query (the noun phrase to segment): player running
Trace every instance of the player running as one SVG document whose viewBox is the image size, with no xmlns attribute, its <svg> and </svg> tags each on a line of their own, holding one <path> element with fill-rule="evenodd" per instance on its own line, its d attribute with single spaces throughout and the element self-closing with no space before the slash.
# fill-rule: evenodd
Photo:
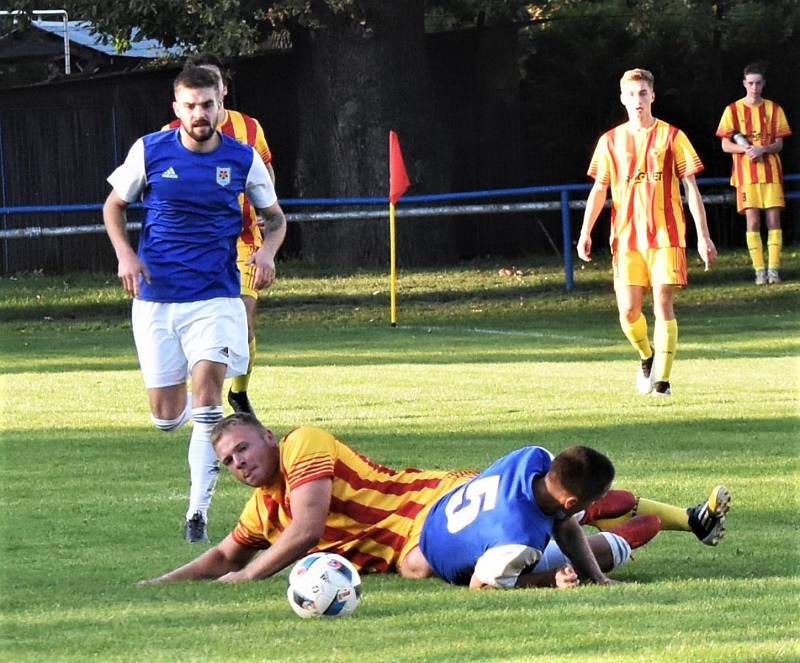
<svg viewBox="0 0 800 663">
<path fill-rule="evenodd" d="M 266 168 L 255 150 L 215 131 L 222 108 L 217 77 L 205 69 L 196 67 L 183 70 L 174 81 L 174 109 L 181 126 L 173 131 L 159 131 L 136 140 L 125 161 L 107 178 L 113 188 L 103 208 L 106 229 L 119 261 L 118 274 L 124 290 L 133 296 L 132 325 L 140 365 L 148 393 L 152 421 L 159 429 L 171 432 L 191 419 L 194 423 L 189 447 L 190 491 L 185 531 L 193 530 L 191 541 L 206 541 L 207 514 L 218 473 L 218 463 L 210 441 L 211 429 L 223 416 L 221 393 L 225 376 L 244 374 L 248 361 L 247 328 L 236 260 L 236 241 L 242 224 L 239 197 L 244 191 L 263 217 L 268 235 L 260 249 L 250 258 L 255 267 L 256 287 L 266 287 L 275 277 L 274 257 L 285 236 L 285 219 Z M 141 196 L 146 211 L 137 252 L 133 250 L 126 233 L 126 208 Z M 191 374 L 192 396 L 188 398 L 186 380 Z"/>
<path fill-rule="evenodd" d="M 237 263 L 241 276 L 241 298 L 245 305 L 247 320 L 249 359 L 246 372 L 242 375 L 233 377 L 227 399 L 234 411 L 255 413 L 247 393 L 256 357 L 255 316 L 259 291 L 255 286 L 255 265 L 249 261 L 262 244 L 263 238 L 255 207 L 245 195 L 241 195 L 239 202 L 242 212 L 242 227 L 237 243 Z M 244 113 L 224 107 L 224 99 L 228 93 L 228 81 L 222 62 L 212 54 L 205 53 L 191 56 L 186 61 L 186 67 L 203 67 L 218 76 L 222 106 L 218 121 L 217 130 L 243 144 L 252 146 L 263 160 L 274 186 L 275 176 L 272 164 L 272 155 L 262 127 L 256 119 Z M 161 129 L 173 129 L 179 126 L 180 120 L 176 119 Z M 187 530 L 187 537 L 192 538 L 192 532 Z"/>
</svg>

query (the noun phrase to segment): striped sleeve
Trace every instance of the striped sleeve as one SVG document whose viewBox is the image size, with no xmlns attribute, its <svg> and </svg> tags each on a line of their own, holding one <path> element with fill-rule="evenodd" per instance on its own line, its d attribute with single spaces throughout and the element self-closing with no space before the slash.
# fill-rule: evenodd
<svg viewBox="0 0 800 663">
<path fill-rule="evenodd" d="M 244 508 L 237 524 L 232 533 L 233 540 L 240 545 L 257 549 L 263 549 L 268 548 L 270 544 L 267 536 L 273 526 L 272 519 L 277 517 L 277 503 L 271 510 L 270 505 L 271 499 L 260 490 L 256 490 L 251 496 Z"/>
<path fill-rule="evenodd" d="M 735 102 L 726 107 L 721 118 L 715 134 L 718 137 L 730 137 L 736 133 L 738 129 L 737 124 L 737 116 L 735 108 Z"/>
<path fill-rule="evenodd" d="M 673 149 L 675 161 L 676 174 L 681 180 L 699 173 L 705 168 L 688 138 L 682 131 L 678 130 L 675 135 L 673 142 Z"/>
<path fill-rule="evenodd" d="M 775 127 L 774 138 L 783 138 L 792 135 L 792 132 L 790 128 L 784 111 L 780 105 L 774 104 L 773 116 L 775 119 Z"/>
<path fill-rule="evenodd" d="M 334 437 L 325 431 L 311 427 L 301 427 L 292 431 L 283 438 L 280 443 L 281 469 L 290 491 L 306 483 L 324 478 L 333 478 L 336 459 L 336 442 Z"/>
<path fill-rule="evenodd" d="M 180 127 L 181 125 L 180 119 L 176 118 L 161 127 L 161 131 L 163 131 Z"/>
<path fill-rule="evenodd" d="M 265 165 L 271 163 L 272 159 L 271 151 L 266 139 L 264 131 L 258 120 L 253 119 L 255 126 L 255 138 L 253 146 L 261 157 Z"/>
<path fill-rule="evenodd" d="M 598 182 L 607 185 L 611 182 L 611 171 L 612 165 L 609 144 L 610 131 L 599 139 L 593 154 L 587 174 Z"/>
</svg>

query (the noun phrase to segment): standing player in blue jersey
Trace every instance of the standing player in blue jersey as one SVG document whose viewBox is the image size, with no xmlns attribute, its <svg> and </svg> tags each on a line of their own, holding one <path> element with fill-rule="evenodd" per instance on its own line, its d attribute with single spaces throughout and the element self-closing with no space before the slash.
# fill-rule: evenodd
<svg viewBox="0 0 800 663">
<path fill-rule="evenodd" d="M 240 298 L 240 279 L 236 261 L 236 241 L 242 226 L 238 196 L 244 192 L 263 218 L 265 236 L 261 248 L 249 259 L 255 266 L 255 288 L 267 287 L 275 277 L 275 256 L 285 236 L 285 220 L 265 165 L 255 150 L 215 131 L 222 108 L 218 78 L 204 67 L 184 69 L 174 81 L 174 112 L 181 122 L 179 129 L 148 134 L 135 142 L 124 163 L 107 178 L 113 188 L 103 208 L 105 226 L 119 262 L 118 275 L 125 290 L 134 297 L 132 312 L 133 334 L 148 396 L 153 424 L 163 431 L 175 430 L 191 418 L 193 426 L 188 455 L 191 485 L 184 535 L 189 542 L 207 542 L 207 514 L 219 468 L 210 440 L 211 428 L 223 416 L 222 387 L 225 377 L 244 374 L 248 363 L 248 345 L 245 309 Z M 141 197 L 146 211 L 137 252 L 132 247 L 126 235 L 126 207 Z M 188 398 L 186 382 L 191 376 L 192 394 Z"/>
<path fill-rule="evenodd" d="M 574 515 L 587 508 L 609 491 L 615 472 L 612 462 L 598 451 L 585 447 L 571 447 L 554 458 L 542 447 L 525 447 L 506 455 L 467 483 L 440 499 L 432 508 L 425 520 L 417 556 L 405 562 L 416 565 L 420 576 L 434 574 L 453 584 L 468 585 L 472 588 L 489 587 L 501 588 L 544 585 L 571 586 L 583 579 L 599 584 L 614 583 L 603 572 L 585 534 Z M 615 563 L 621 561 L 631 552 L 623 538 L 604 532 L 597 541 L 605 540 Z M 548 548 L 552 538 L 557 545 Z"/>
</svg>

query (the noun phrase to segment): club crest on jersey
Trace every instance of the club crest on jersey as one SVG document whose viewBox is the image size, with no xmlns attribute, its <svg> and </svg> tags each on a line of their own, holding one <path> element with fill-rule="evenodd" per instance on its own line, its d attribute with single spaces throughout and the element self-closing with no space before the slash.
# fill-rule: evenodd
<svg viewBox="0 0 800 663">
<path fill-rule="evenodd" d="M 231 182 L 231 171 L 230 167 L 216 167 L 216 180 L 218 185 L 223 186 L 228 186 Z"/>
</svg>

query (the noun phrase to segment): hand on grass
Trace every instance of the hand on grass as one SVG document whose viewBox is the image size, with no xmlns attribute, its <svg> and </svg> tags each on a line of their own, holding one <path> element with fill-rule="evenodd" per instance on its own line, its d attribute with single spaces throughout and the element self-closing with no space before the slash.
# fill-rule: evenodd
<svg viewBox="0 0 800 663">
<path fill-rule="evenodd" d="M 564 565 L 557 570 L 555 576 L 555 586 L 560 589 L 566 589 L 573 588 L 579 585 L 580 581 L 578 575 L 571 565 Z"/>
</svg>

